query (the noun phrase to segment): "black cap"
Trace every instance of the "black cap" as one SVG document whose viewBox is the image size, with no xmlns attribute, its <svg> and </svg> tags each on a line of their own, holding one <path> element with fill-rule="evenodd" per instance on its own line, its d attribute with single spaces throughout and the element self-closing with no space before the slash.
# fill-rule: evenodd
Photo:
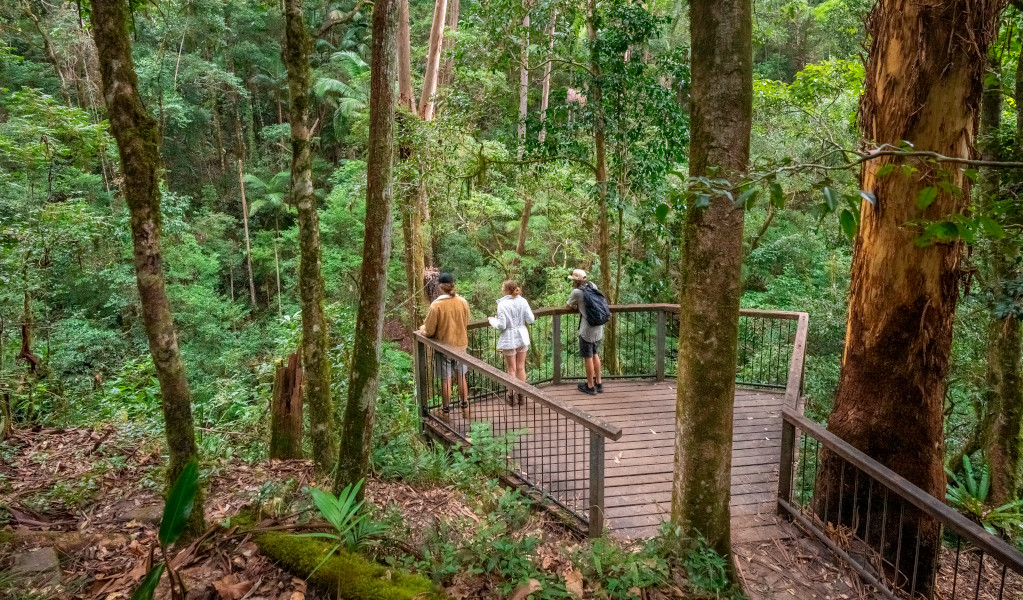
<svg viewBox="0 0 1023 600">
<path fill-rule="evenodd" d="M 455 284 L 455 279 L 453 274 L 449 273 L 442 273 L 438 279 L 438 284 Z"/>
</svg>

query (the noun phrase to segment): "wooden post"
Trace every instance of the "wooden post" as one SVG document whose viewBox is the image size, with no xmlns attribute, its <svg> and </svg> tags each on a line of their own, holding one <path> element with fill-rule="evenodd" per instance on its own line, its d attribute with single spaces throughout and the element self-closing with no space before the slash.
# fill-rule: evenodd
<svg viewBox="0 0 1023 600">
<path fill-rule="evenodd" d="M 795 442 L 795 426 L 783 417 L 783 427 L 782 431 L 780 465 L 779 475 L 778 496 L 779 500 L 791 503 L 792 499 L 792 482 Z M 779 516 L 790 517 L 788 511 L 783 508 L 780 502 L 777 509 Z"/>
<path fill-rule="evenodd" d="M 561 318 L 561 314 L 553 314 L 552 319 L 552 380 L 554 385 L 561 384 L 562 351 Z"/>
<path fill-rule="evenodd" d="M 656 381 L 663 381 L 665 378 L 666 338 L 666 312 L 660 309 L 657 313 L 656 338 L 656 368 L 655 377 Z"/>
<path fill-rule="evenodd" d="M 604 525 L 604 468 L 605 448 L 604 437 L 595 432 L 590 431 L 590 483 L 589 496 L 590 502 L 589 511 L 589 528 L 588 533 L 590 538 L 598 538 L 602 536 Z"/>
<path fill-rule="evenodd" d="M 303 413 L 302 398 L 302 389 L 304 376 L 298 353 L 294 353 L 289 356 L 286 364 L 279 364 L 276 369 L 271 408 L 271 436 L 269 452 L 270 458 L 283 459 L 302 458 Z"/>
<path fill-rule="evenodd" d="M 421 433 L 425 433 L 425 418 L 428 412 L 429 392 L 428 367 L 427 350 L 426 346 L 421 340 L 415 339 L 416 351 L 414 355 L 414 369 L 415 387 L 420 417 L 420 429 Z"/>
</svg>

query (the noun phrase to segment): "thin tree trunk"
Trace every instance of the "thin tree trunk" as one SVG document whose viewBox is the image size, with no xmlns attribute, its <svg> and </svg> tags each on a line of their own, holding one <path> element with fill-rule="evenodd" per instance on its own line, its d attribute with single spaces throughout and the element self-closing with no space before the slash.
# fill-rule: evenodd
<svg viewBox="0 0 1023 600">
<path fill-rule="evenodd" d="M 730 500 L 734 389 L 742 256 L 743 210 L 722 194 L 711 198 L 707 207 L 688 206 L 683 222 L 680 276 L 679 344 L 672 520 L 690 540 L 699 535 L 731 565 Z M 715 176 L 737 181 L 748 166 L 752 112 L 752 13 L 750 0 L 693 0 L 690 10 L 692 47 L 692 126 L 690 156 L 690 177 L 708 176 L 712 168 L 720 169 Z"/>
<path fill-rule="evenodd" d="M 409 0 L 399 0 L 399 19 L 397 39 L 397 63 L 399 86 L 398 106 L 406 108 L 410 113 L 416 113 L 411 71 L 411 51 L 410 28 Z"/>
<path fill-rule="evenodd" d="M 240 193 L 242 206 L 243 225 L 246 249 L 246 260 L 249 282 L 250 294 L 250 298 L 253 308 L 257 308 L 251 254 L 250 237 L 248 223 L 248 211 L 245 193 L 243 170 L 243 160 L 240 155 L 237 161 Z"/>
<path fill-rule="evenodd" d="M 45 53 L 51 64 L 55 73 L 61 82 L 60 91 L 65 101 L 65 105 L 72 106 L 72 101 L 70 95 L 67 91 L 66 86 L 66 80 L 60 66 L 60 62 L 55 53 L 50 37 L 42 26 L 38 17 L 34 14 L 28 1 L 22 0 L 21 4 L 25 14 L 32 22 L 43 43 Z M 85 107 L 82 103 L 83 99 L 79 97 L 79 105 Z"/>
<path fill-rule="evenodd" d="M 990 491 L 992 503 L 998 507 L 1017 498 L 1020 483 L 1021 437 L 1023 430 L 1023 354 L 1020 325 L 1017 315 L 1010 311 L 1006 314 L 999 313 L 992 305 L 988 333 L 985 403 L 986 418 L 981 430 L 985 456 L 991 467 Z M 1008 236 L 1000 240 L 992 240 L 985 253 L 990 269 L 989 291 L 996 305 L 1013 305 L 1011 293 L 1005 286 L 1013 279 L 1012 258 L 1019 255 L 1019 247 L 1013 238 Z M 982 99 L 979 143 L 982 159 L 994 161 L 1003 160 L 998 135 L 1001 126 L 1002 94 L 1001 79 L 997 78 L 985 87 Z M 981 171 L 982 205 L 988 211 L 1001 199 L 1000 174 L 997 169 L 985 169 Z M 1001 64 L 996 55 L 989 59 L 992 73 L 1001 73 Z M 1023 111 L 1018 111 L 1017 128 L 1023 120 Z M 1017 64 L 1023 64 L 1022 54 Z M 1017 215 L 1007 214 L 1010 219 Z"/>
<path fill-rule="evenodd" d="M 374 6 L 371 62 L 369 138 L 367 156 L 367 202 L 360 296 L 354 338 L 348 400 L 344 414 L 342 439 L 335 488 L 340 489 L 367 476 L 372 444 L 372 429 L 379 384 L 380 359 L 387 287 L 387 267 L 390 259 L 392 224 L 392 182 L 394 117 L 395 42 L 399 0 L 377 0 Z"/>
<path fill-rule="evenodd" d="M 293 205 L 297 207 L 300 252 L 299 285 L 302 313 L 302 360 L 305 370 L 305 403 L 309 410 L 313 457 L 316 464 L 322 471 L 329 471 L 336 457 L 334 411 L 331 393 L 331 366 L 328 354 L 329 327 L 324 310 L 324 285 L 321 269 L 321 252 L 317 206 L 312 179 L 312 163 L 309 92 L 311 77 L 309 60 L 310 39 L 304 22 L 302 0 L 284 0 L 285 14 L 285 46 L 282 54 L 288 73 L 289 101 L 292 153 L 290 181 Z"/>
<path fill-rule="evenodd" d="M 420 118 L 430 122 L 433 118 L 434 108 L 433 97 L 437 90 L 441 53 L 444 35 L 446 8 L 446 0 L 436 0 L 430 38 L 426 69 L 424 75 L 424 82 L 418 110 Z"/>
<path fill-rule="evenodd" d="M 158 172 L 160 165 L 158 124 L 146 111 L 139 95 L 128 33 L 128 3 L 121 0 L 93 0 L 90 16 L 92 32 L 97 48 L 111 131 L 118 145 L 124 179 L 123 192 L 130 211 L 134 261 L 143 320 L 160 389 L 169 457 L 167 476 L 168 486 L 174 481 L 188 462 L 197 456 L 191 408 L 191 397 L 185 369 L 179 350 L 169 301 L 165 290 L 160 237 L 160 197 Z M 188 532 L 198 535 L 205 526 L 201 489 L 188 523 Z"/>
<path fill-rule="evenodd" d="M 909 161 L 896 159 L 868 161 L 861 171 L 860 186 L 876 195 L 876 206 L 864 201 L 852 266 L 846 345 L 836 398 L 827 429 L 937 498 L 945 496 L 943 409 L 955 310 L 959 293 L 961 244 L 957 241 L 918 247 L 919 229 L 905 225 L 913 219 L 940 219 L 967 209 L 970 182 L 956 165 L 943 165 L 944 175 L 926 163 L 914 162 L 919 171 L 907 176 L 899 168 L 886 177 L 877 173 L 886 164 L 901 165 Z M 869 19 L 868 34 L 873 41 L 868 56 L 865 91 L 860 104 L 863 136 L 877 144 L 913 143 L 914 148 L 959 157 L 972 157 L 988 47 L 996 32 L 1003 1 L 950 0 L 946 1 L 880 0 Z M 938 523 L 907 509 L 901 536 L 890 522 L 885 553 L 894 561 L 897 544 L 919 543 L 914 552 L 903 552 L 898 565 L 903 583 L 915 573 L 918 594 L 930 597 L 940 540 Z M 854 496 L 839 457 L 823 452 L 814 497 L 821 518 L 869 527 L 863 515 L 839 514 L 837 498 Z M 920 191 L 935 184 L 941 176 L 964 193 L 939 192 L 935 201 L 923 211 L 916 206 Z M 845 501 L 845 509 L 869 504 Z"/>
<path fill-rule="evenodd" d="M 552 10 L 550 23 L 547 30 L 548 42 L 548 59 L 544 67 L 544 72 L 542 84 L 540 115 L 541 129 L 538 135 L 538 141 L 543 144 L 546 138 L 546 119 L 549 100 L 550 86 L 552 66 L 550 59 L 553 55 L 555 37 L 554 36 L 554 30 L 557 17 L 557 10 Z"/>
<path fill-rule="evenodd" d="M 595 109 L 593 130 L 595 150 L 595 176 L 598 199 L 598 254 L 600 269 L 601 288 L 613 305 L 617 300 L 613 294 L 612 270 L 610 260 L 610 232 L 607 196 L 606 118 L 602 96 L 603 92 L 601 83 L 602 73 L 598 32 L 596 0 L 588 0 L 587 18 L 586 22 L 590 53 L 591 75 L 590 101 Z M 603 359 L 608 372 L 614 374 L 620 373 L 617 344 L 617 315 L 613 315 L 606 328 L 606 340 Z"/>
<path fill-rule="evenodd" d="M 533 197 L 531 193 L 527 193 L 525 197 L 523 209 L 520 220 L 520 226 L 518 238 L 516 246 L 516 253 L 520 259 L 525 255 L 527 236 L 528 238 L 528 226 L 531 215 L 533 201 Z"/>
<path fill-rule="evenodd" d="M 399 201 L 403 237 L 404 261 L 408 294 L 407 302 L 409 325 L 410 329 L 418 328 L 422 323 L 429 305 L 424 286 L 424 278 L 426 266 L 425 257 L 425 246 L 422 234 L 422 212 L 419 205 L 420 192 L 413 176 L 404 176 L 400 182 Z M 399 150 L 399 156 L 404 156 L 412 150 L 403 148 Z"/>
<path fill-rule="evenodd" d="M 518 141 L 517 158 L 521 160 L 525 151 L 526 122 L 528 114 L 528 96 L 529 74 L 528 70 L 529 50 L 529 33 L 530 21 L 528 0 L 523 0 L 523 8 L 527 11 L 522 20 L 522 38 L 520 48 L 519 91 L 519 103 L 517 137 Z"/>
<path fill-rule="evenodd" d="M 454 69 L 454 58 L 453 54 L 455 45 L 455 41 L 453 37 L 446 35 L 442 46 L 445 59 L 441 71 L 439 81 L 439 85 L 444 86 L 449 86 L 453 83 Z M 450 0 L 450 5 L 447 11 L 447 28 L 449 33 L 457 32 L 458 26 L 460 7 L 460 0 Z"/>
</svg>

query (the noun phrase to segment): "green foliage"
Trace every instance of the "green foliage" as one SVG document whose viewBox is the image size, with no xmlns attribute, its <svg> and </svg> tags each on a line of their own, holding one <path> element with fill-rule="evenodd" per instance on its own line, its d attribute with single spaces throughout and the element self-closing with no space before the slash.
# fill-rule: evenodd
<svg viewBox="0 0 1023 600">
<path fill-rule="evenodd" d="M 572 561 L 587 581 L 592 582 L 595 597 L 619 600 L 633 599 L 637 597 L 635 590 L 642 590 L 661 585 L 669 580 L 669 569 L 667 561 L 658 552 L 655 544 L 648 544 L 638 551 L 625 550 L 615 543 L 604 539 L 598 539 L 578 548 L 572 555 Z"/>
<path fill-rule="evenodd" d="M 947 485 L 946 499 L 950 505 L 981 525 L 990 533 L 996 535 L 1000 533 L 1012 537 L 1018 535 L 1023 527 L 1023 500 L 1016 500 L 997 507 L 991 507 L 987 502 L 990 489 L 990 465 L 984 460 L 975 468 L 969 456 L 963 455 L 963 472 L 961 476 L 946 468 L 949 481 Z"/>
<path fill-rule="evenodd" d="M 314 488 L 309 489 L 314 504 L 322 517 L 336 530 L 331 533 L 317 533 L 301 534 L 300 537 L 318 538 L 328 540 L 335 544 L 328 557 L 343 546 L 350 552 L 354 552 L 371 537 L 382 532 L 382 528 L 370 518 L 366 511 L 361 511 L 364 501 L 358 501 L 359 491 L 363 483 L 363 479 L 344 488 L 336 497 L 329 492 Z"/>
</svg>

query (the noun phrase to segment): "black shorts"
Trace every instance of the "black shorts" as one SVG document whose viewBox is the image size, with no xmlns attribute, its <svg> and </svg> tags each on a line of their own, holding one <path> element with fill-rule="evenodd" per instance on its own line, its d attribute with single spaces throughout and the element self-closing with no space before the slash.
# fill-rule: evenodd
<svg viewBox="0 0 1023 600">
<path fill-rule="evenodd" d="M 579 346 L 580 356 L 585 359 L 598 355 L 599 351 L 600 341 L 589 342 L 584 340 L 582 337 L 579 337 Z"/>
</svg>

